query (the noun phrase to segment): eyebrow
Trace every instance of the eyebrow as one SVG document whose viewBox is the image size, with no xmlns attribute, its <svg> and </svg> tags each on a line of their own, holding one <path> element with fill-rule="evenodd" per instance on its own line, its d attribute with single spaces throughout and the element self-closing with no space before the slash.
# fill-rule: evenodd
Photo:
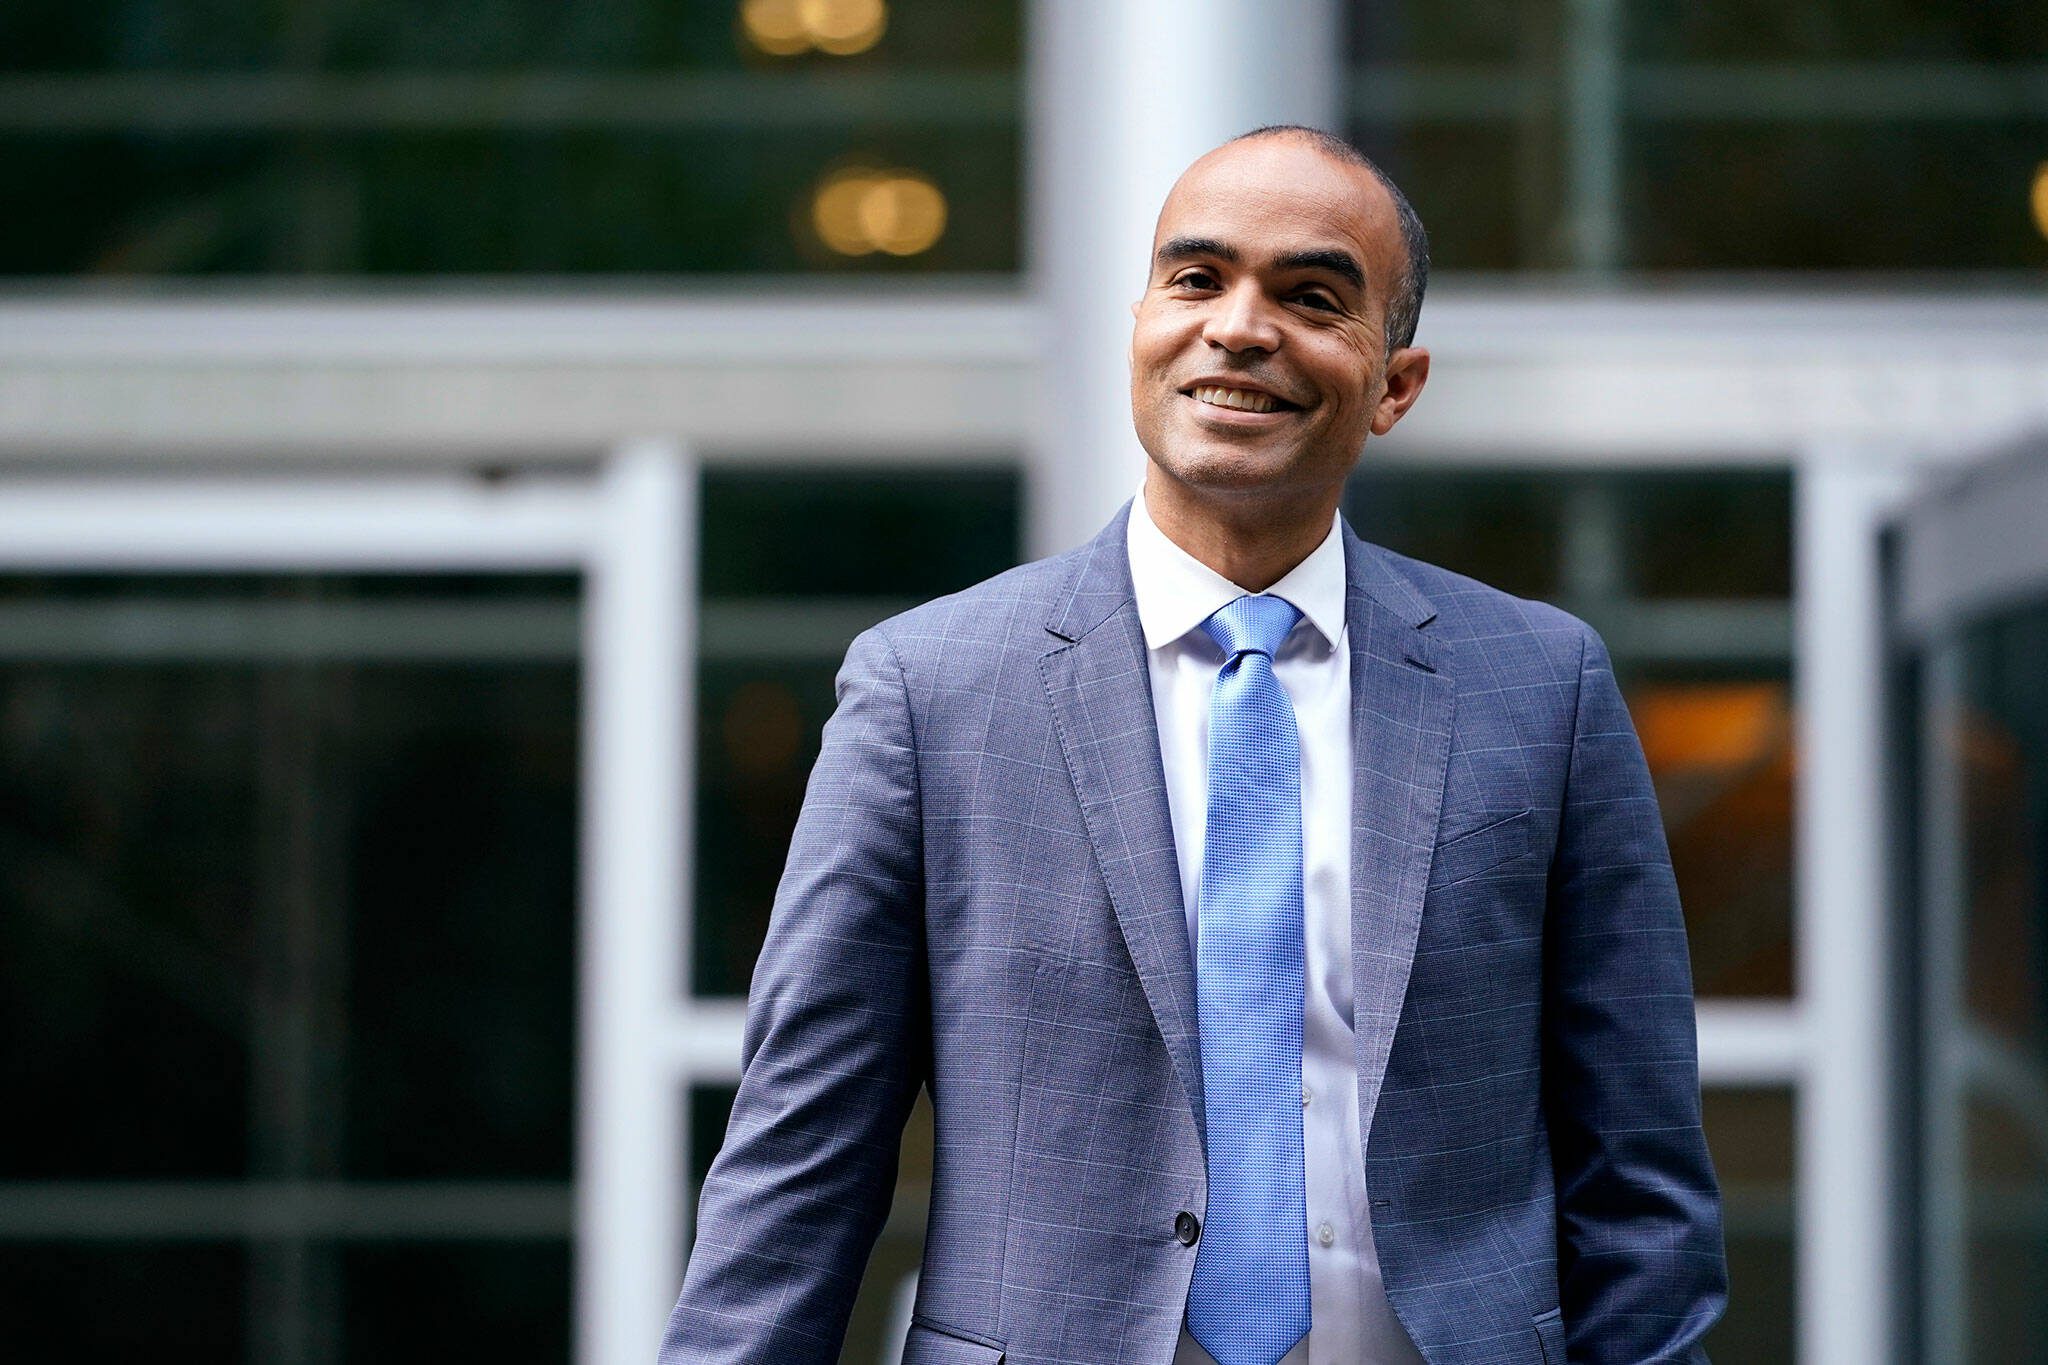
<svg viewBox="0 0 2048 1365">
<path fill-rule="evenodd" d="M 1363 291 L 1366 283 L 1363 270 L 1350 253 L 1336 248 L 1313 248 L 1281 254 L 1274 263 L 1280 270 L 1319 270 L 1335 276 Z M 1162 244 L 1155 255 L 1156 265 L 1165 266 L 1192 259 L 1207 258 L 1237 265 L 1241 255 L 1227 244 L 1211 238 L 1176 236 Z"/>
<path fill-rule="evenodd" d="M 1167 265 L 1191 259 L 1207 257 L 1235 264 L 1240 258 L 1236 250 L 1217 240 L 1208 238 L 1177 236 L 1162 244 L 1156 253 L 1155 262 L 1160 265 Z"/>
<path fill-rule="evenodd" d="M 1283 270 L 1320 270 L 1341 278 L 1360 290 L 1365 288 L 1365 278 L 1361 267 L 1349 253 L 1336 248 L 1318 248 L 1282 254 L 1275 263 Z"/>
</svg>

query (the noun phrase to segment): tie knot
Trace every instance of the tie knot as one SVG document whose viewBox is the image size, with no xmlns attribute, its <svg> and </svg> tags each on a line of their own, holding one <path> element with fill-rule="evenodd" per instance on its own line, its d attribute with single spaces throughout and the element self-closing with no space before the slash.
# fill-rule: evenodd
<svg viewBox="0 0 2048 1365">
<path fill-rule="evenodd" d="M 1299 610 L 1282 598 L 1262 594 L 1240 596 L 1217 611 L 1203 622 L 1201 628 L 1233 659 L 1245 653 L 1256 652 L 1273 659 L 1290 631 L 1301 618 Z"/>
</svg>

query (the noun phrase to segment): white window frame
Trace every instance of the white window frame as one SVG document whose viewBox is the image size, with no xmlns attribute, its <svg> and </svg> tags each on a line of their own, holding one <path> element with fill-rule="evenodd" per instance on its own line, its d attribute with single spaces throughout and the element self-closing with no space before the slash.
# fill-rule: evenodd
<svg viewBox="0 0 2048 1365">
<path fill-rule="evenodd" d="M 688 1001 L 697 540 L 696 461 L 673 439 L 640 439 L 619 443 L 588 477 L 489 484 L 446 477 L 133 477 L 13 481 L 0 488 L 0 570 L 15 572 L 403 573 L 577 571 L 583 579 L 577 1115 L 575 1173 L 576 1356 L 582 1362 L 648 1360 L 676 1290 L 687 1232 L 687 1134 L 676 1099 L 693 1082 L 737 1077 L 739 1014 L 732 1006 Z M 64 1185 L 12 1184 L 9 1196 L 48 1223 L 138 1219 L 161 1234 L 233 1236 L 265 1225 L 264 1200 L 240 1199 L 241 1186 L 208 1184 L 196 1201 L 178 1181 L 121 1187 L 114 1206 Z M 380 1188 L 372 1202 L 406 1223 L 406 1212 L 448 1208 L 458 1220 L 474 1215 L 461 1185 Z M 363 1202 L 362 1192 L 326 1187 L 292 1193 L 315 1223 Z"/>
</svg>

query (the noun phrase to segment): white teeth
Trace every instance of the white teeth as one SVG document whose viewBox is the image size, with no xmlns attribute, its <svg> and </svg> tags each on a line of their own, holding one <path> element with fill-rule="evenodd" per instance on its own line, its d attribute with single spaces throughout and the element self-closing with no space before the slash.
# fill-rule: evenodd
<svg viewBox="0 0 2048 1365">
<path fill-rule="evenodd" d="M 1218 406 L 1257 413 L 1265 413 L 1275 411 L 1279 405 L 1273 397 L 1265 393 L 1217 386 L 1204 385 L 1193 388 L 1193 395 L 1198 401 Z"/>
</svg>

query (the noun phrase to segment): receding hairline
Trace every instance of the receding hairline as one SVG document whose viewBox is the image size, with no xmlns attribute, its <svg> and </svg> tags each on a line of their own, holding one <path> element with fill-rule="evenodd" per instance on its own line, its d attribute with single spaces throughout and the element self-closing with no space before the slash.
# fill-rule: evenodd
<svg viewBox="0 0 2048 1365">
<path fill-rule="evenodd" d="M 1251 129 L 1216 146 L 1193 163 L 1188 170 L 1227 150 L 1244 143 L 1285 137 L 1307 145 L 1309 149 L 1338 164 L 1365 171 L 1378 184 L 1394 214 L 1396 232 L 1403 249 L 1405 269 L 1389 298 L 1389 336 L 1394 346 L 1411 345 L 1428 279 L 1431 261 L 1426 228 L 1405 193 L 1377 163 L 1349 140 L 1323 129 L 1303 124 L 1269 124 Z"/>
</svg>

